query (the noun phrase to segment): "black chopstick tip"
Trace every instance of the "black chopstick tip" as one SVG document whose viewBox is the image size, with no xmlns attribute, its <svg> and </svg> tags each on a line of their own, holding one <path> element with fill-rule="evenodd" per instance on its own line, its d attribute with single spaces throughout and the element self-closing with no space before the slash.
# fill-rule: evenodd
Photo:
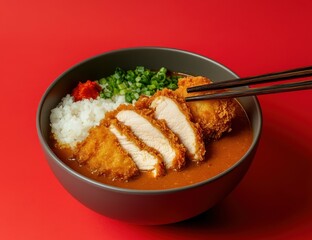
<svg viewBox="0 0 312 240">
<path fill-rule="evenodd" d="M 195 92 L 204 91 L 210 90 L 212 86 L 212 84 L 208 83 L 210 84 L 207 84 L 196 86 L 191 87 L 187 88 L 187 93 L 191 93 Z"/>
<path fill-rule="evenodd" d="M 196 87 L 192 87 L 185 89 L 187 90 L 187 94 L 188 93 L 196 92 L 200 90 L 198 87 L 199 86 L 194 86 Z"/>
</svg>

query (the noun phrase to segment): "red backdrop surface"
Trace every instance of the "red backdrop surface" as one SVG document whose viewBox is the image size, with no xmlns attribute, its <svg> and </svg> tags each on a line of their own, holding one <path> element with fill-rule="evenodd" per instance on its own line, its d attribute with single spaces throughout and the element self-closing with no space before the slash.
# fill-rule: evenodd
<svg viewBox="0 0 312 240">
<path fill-rule="evenodd" d="M 38 141 L 35 124 L 35 117 L 38 104 L 45 90 L 58 75 L 71 66 L 84 59 L 100 53 L 121 48 L 140 46 L 157 46 L 177 48 L 201 54 L 220 62 L 241 76 L 245 76 L 312 65 L 311 0 L 285 1 L 206 1 L 194 0 L 179 1 L 167 0 L 145 1 L 95 0 L 83 1 L 34 1 L 0 0 L 0 68 L 1 140 L 0 149 L 1 156 L 0 239 L 7 239 L 287 239 L 312 239 L 312 115 L 311 110 L 312 90 L 260 96 L 264 120 L 262 137 L 258 151 L 251 169 L 238 187 L 219 205 L 199 216 L 180 223 L 163 226 L 138 226 L 116 221 L 100 215 L 86 208 L 69 195 L 58 182 L 48 167 Z"/>
</svg>

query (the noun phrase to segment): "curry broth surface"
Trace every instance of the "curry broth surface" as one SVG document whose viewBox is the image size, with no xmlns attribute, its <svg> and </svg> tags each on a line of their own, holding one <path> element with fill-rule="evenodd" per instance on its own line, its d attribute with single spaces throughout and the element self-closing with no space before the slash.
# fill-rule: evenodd
<svg viewBox="0 0 312 240">
<path fill-rule="evenodd" d="M 62 161 L 77 172 L 85 176 L 102 183 L 123 188 L 146 190 L 154 190 L 167 189 L 190 185 L 199 182 L 209 179 L 223 172 L 232 166 L 244 155 L 251 145 L 252 139 L 252 130 L 247 116 L 242 107 L 239 107 L 236 118 L 232 121 L 232 130 L 230 133 L 226 133 L 218 141 L 206 142 L 206 152 L 205 161 L 199 165 L 190 162 L 182 171 L 168 171 L 166 175 L 155 179 L 149 172 L 143 172 L 137 177 L 127 182 L 119 181 L 111 181 L 103 176 L 99 176 L 90 172 L 90 171 L 86 166 L 77 164 L 78 162 L 70 158 L 71 154 L 68 150 L 62 149 L 58 149 L 55 144 L 51 144 L 52 149 Z"/>
</svg>

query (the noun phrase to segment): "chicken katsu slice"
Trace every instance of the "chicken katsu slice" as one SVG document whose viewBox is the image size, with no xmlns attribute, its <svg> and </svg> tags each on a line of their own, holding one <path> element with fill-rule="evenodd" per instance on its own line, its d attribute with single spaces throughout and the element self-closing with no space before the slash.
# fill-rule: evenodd
<svg viewBox="0 0 312 240">
<path fill-rule="evenodd" d="M 158 152 L 153 149 L 149 147 L 137 138 L 129 128 L 124 125 L 119 123 L 117 119 L 112 119 L 106 123 L 110 131 L 115 135 L 118 140 L 120 144 L 129 154 L 135 163 L 138 168 L 142 171 L 151 171 L 154 177 L 158 177 L 164 175 L 166 172 L 165 166 L 162 158 Z"/>
<path fill-rule="evenodd" d="M 179 141 L 178 137 L 168 128 L 164 122 L 154 119 L 151 115 L 151 109 L 140 110 L 131 105 L 121 105 L 114 111 L 109 115 L 116 117 L 120 122 L 129 127 L 134 134 L 143 142 L 148 146 L 158 151 L 161 155 L 164 161 L 165 165 L 167 169 L 180 170 L 185 164 L 185 148 Z"/>
<path fill-rule="evenodd" d="M 187 103 L 194 118 L 194 121 L 199 123 L 203 131 L 204 138 L 210 140 L 215 140 L 220 138 L 222 134 L 231 131 L 231 124 L 234 117 L 235 117 L 238 106 L 238 104 L 235 99 L 216 99 L 214 100 L 203 100 L 199 101 L 187 102 Z M 193 86 L 207 84 L 211 83 L 211 80 L 205 77 L 197 76 L 199 77 L 189 77 L 180 78 L 178 83 L 178 87 L 175 91 L 178 95 L 184 98 L 190 96 L 194 96 L 203 94 L 203 92 L 191 93 L 187 93 L 187 88 Z"/>
<path fill-rule="evenodd" d="M 200 126 L 192 121 L 192 116 L 189 109 L 184 100 L 171 90 L 167 89 L 162 90 L 157 92 L 151 97 L 142 97 L 136 102 L 136 106 L 141 109 L 144 108 L 150 108 L 154 110 L 154 117 L 157 119 L 164 120 L 169 128 L 177 135 L 181 143 L 185 146 L 188 159 L 197 162 L 203 161 L 205 153 L 205 147 L 203 139 L 202 132 Z"/>
<path fill-rule="evenodd" d="M 104 175 L 108 178 L 114 180 L 128 180 L 133 177 L 137 176 L 139 174 L 139 170 L 135 163 L 131 157 L 128 153 L 121 145 L 116 137 L 103 123 L 98 126 L 94 127 L 90 129 L 88 137 L 83 141 L 77 144 L 74 155 L 75 159 L 81 164 L 86 164 L 94 174 L 95 173 L 99 175 Z"/>
</svg>

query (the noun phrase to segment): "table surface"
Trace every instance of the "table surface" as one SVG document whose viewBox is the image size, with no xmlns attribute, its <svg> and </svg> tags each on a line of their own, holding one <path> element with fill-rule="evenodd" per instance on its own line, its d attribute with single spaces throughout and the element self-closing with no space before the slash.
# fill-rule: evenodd
<svg viewBox="0 0 312 240">
<path fill-rule="evenodd" d="M 259 96 L 264 118 L 263 132 L 258 151 L 249 172 L 238 187 L 219 205 L 197 217 L 180 223 L 162 226 L 142 226 L 126 224 L 100 215 L 83 206 L 67 193 L 53 175 L 46 162 L 38 140 L 35 124 L 35 117 L 38 104 L 45 90 L 53 80 L 69 67 L 89 57 L 108 51 L 127 47 L 156 46 L 176 48 L 194 52 L 216 60 L 241 76 L 246 76 L 312 65 L 311 0 L 285 1 L 202 1 L 198 0 L 174 1 L 170 0 L 142 1 L 71 0 L 35 1 L 0 0 L 0 45 L 1 151 L 0 239 L 219 239 L 312 239 L 312 115 L 311 110 L 312 90 Z"/>
</svg>

